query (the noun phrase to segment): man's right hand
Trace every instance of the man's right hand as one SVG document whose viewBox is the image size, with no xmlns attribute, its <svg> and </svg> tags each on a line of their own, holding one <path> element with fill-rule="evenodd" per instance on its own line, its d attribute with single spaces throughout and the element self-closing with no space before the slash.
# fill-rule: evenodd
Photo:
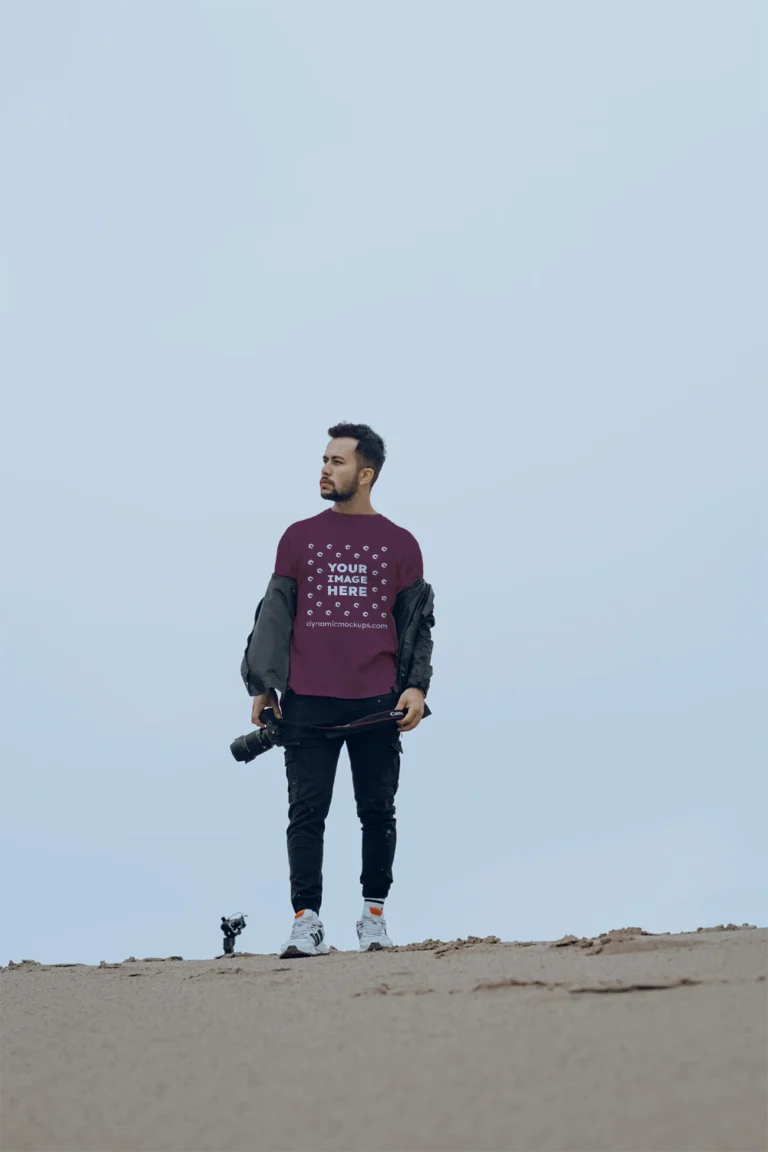
<svg viewBox="0 0 768 1152">
<path fill-rule="evenodd" d="M 261 712 L 266 708 L 273 708 L 275 717 L 282 719 L 280 708 L 275 690 L 272 689 L 264 693 L 253 698 L 251 718 L 252 722 L 259 728 L 263 728 L 264 725 L 260 718 Z"/>
</svg>

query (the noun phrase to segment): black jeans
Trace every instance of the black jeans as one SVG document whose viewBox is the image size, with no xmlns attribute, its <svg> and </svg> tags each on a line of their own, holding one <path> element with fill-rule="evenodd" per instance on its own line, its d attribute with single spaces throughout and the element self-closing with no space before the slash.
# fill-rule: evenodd
<svg viewBox="0 0 768 1152">
<path fill-rule="evenodd" d="M 394 720 L 353 736 L 330 739 L 321 734 L 301 733 L 301 725 L 324 726 L 347 723 L 373 713 L 394 709 L 399 697 L 396 693 L 358 700 L 296 695 L 289 690 L 282 699 L 281 707 L 285 724 L 285 757 L 289 799 L 289 821 L 287 837 L 293 911 L 305 909 L 319 912 L 322 900 L 322 869 L 325 822 L 330 808 L 337 765 L 343 743 L 347 743 L 358 815 L 362 826 L 362 884 L 364 898 L 384 900 L 390 890 L 396 843 L 395 797 L 399 781 L 401 742 Z"/>
</svg>

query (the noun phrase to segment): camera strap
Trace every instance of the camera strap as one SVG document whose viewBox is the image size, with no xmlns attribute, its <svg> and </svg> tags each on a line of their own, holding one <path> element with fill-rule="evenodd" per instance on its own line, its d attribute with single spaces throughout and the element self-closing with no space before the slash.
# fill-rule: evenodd
<svg viewBox="0 0 768 1152">
<path fill-rule="evenodd" d="M 372 714 L 355 721 L 345 724 L 327 727 L 316 727 L 316 731 L 324 733 L 327 738 L 335 738 L 352 735 L 365 731 L 383 724 L 395 722 L 405 718 L 406 710 L 390 710 Z M 430 711 L 425 704 L 424 718 L 430 715 Z"/>
</svg>

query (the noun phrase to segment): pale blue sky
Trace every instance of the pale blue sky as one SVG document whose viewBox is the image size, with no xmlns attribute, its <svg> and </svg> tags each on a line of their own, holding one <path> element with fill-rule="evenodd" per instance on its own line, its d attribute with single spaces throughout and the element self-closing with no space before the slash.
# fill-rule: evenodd
<svg viewBox="0 0 768 1152">
<path fill-rule="evenodd" d="M 407 738 L 399 805 L 400 846 L 388 919 L 396 940 L 495 933 L 506 939 L 549 938 L 636 923 L 661 932 L 732 920 L 766 921 L 766 139 L 766 4 L 750 3 L 23 3 L 2 3 L 2 334 L 3 414 L 2 958 L 60 961 L 216 952 L 222 913 L 247 912 L 246 950 L 275 951 L 290 928 L 284 769 L 277 751 L 246 768 L 231 761 L 228 743 L 251 725 L 238 665 L 255 606 L 270 576 L 276 543 L 286 524 L 322 510 L 315 486 L 329 423 L 367 420 L 388 440 L 389 459 L 375 492 L 377 509 L 417 534 L 436 595 L 434 717 Z M 327 833 L 325 919 L 331 944 L 351 948 L 359 905 L 359 837 L 345 756 Z"/>
</svg>

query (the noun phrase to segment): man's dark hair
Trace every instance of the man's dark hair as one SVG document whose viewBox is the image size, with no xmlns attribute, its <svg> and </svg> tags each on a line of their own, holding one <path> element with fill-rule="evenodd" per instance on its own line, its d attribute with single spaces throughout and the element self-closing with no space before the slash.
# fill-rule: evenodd
<svg viewBox="0 0 768 1152">
<path fill-rule="evenodd" d="M 371 487 L 375 484 L 386 457 L 386 448 L 384 440 L 366 424 L 340 423 L 328 429 L 329 438 L 349 438 L 357 440 L 356 453 L 359 467 L 371 467 L 374 472 Z"/>
</svg>

